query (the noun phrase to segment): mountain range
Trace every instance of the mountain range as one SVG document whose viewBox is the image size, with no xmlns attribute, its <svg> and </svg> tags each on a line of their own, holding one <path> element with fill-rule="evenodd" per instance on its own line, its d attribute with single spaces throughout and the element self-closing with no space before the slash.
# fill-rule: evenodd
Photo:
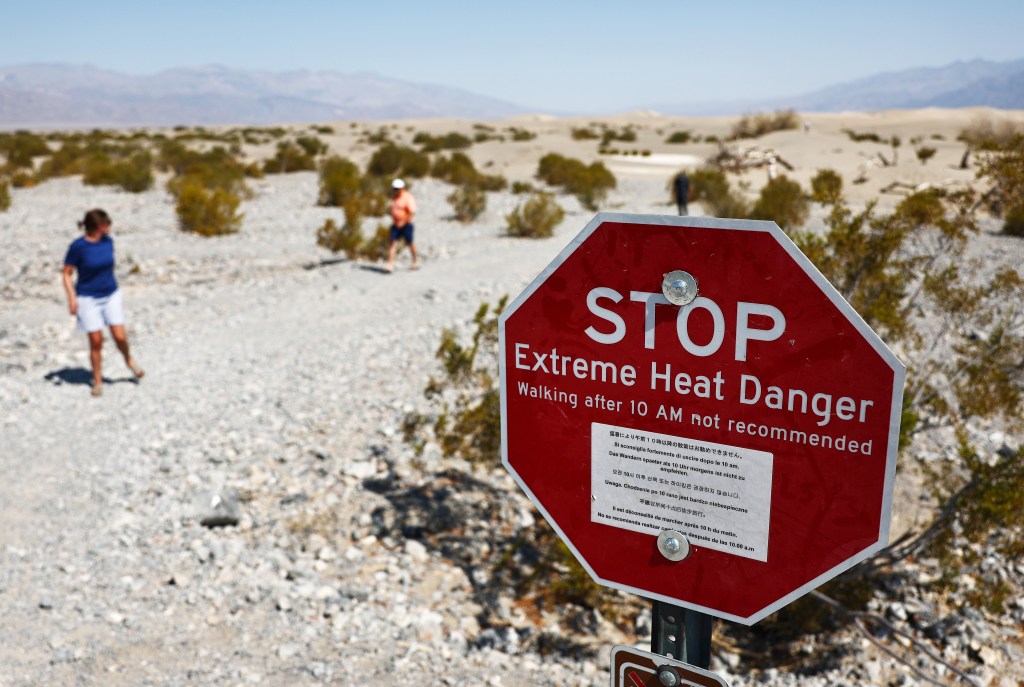
<svg viewBox="0 0 1024 687">
<path fill-rule="evenodd" d="M 2 127 L 150 125 L 260 124 L 364 119 L 443 118 L 494 119 L 525 113 L 527 109 L 517 104 L 442 85 L 415 83 L 368 73 L 296 71 L 276 72 L 234 69 L 220 66 L 169 69 L 152 75 L 131 75 L 86 65 L 58 64 L 26 64 L 0 67 L 0 123 Z M 765 109 L 792 108 L 807 112 L 983 106 L 1005 109 L 1024 109 L 1024 59 L 1000 62 L 977 59 L 942 66 L 882 73 L 791 97 L 757 101 L 663 103 L 643 107 L 671 114 L 735 114 Z"/>
</svg>

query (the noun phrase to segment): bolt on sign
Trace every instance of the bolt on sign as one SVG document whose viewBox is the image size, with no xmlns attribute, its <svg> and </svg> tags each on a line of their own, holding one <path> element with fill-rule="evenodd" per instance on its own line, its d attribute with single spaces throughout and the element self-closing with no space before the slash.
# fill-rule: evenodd
<svg viewBox="0 0 1024 687">
<path fill-rule="evenodd" d="M 624 645 L 616 645 L 611 651 L 611 687 L 729 687 L 729 683 L 718 675 L 686 663 Z"/>
<path fill-rule="evenodd" d="M 753 624 L 887 545 L 905 367 L 780 229 L 772 222 L 600 213 L 502 313 L 500 327 L 502 462 L 593 578 L 601 584 L 746 624 Z"/>
</svg>

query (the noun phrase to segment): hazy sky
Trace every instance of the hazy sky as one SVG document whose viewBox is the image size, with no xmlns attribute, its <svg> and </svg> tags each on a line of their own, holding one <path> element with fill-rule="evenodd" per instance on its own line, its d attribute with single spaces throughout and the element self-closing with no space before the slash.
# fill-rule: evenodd
<svg viewBox="0 0 1024 687">
<path fill-rule="evenodd" d="M 630 3 L 518 0 L 511 2 L 425 2 L 357 3 L 338 0 L 178 0 L 169 3 L 141 0 L 29 0 L 4 3 L 0 65 L 34 62 L 84 63 L 139 75 L 173 67 L 216 64 L 245 69 L 366 71 L 405 80 L 454 86 L 537 109 L 596 112 L 622 110 L 662 103 L 692 103 L 792 95 L 881 72 L 979 58 L 1001 61 L 1023 57 L 1024 0 L 901 0 L 846 2 L 823 0 L 792 2 L 655 0 Z"/>
</svg>

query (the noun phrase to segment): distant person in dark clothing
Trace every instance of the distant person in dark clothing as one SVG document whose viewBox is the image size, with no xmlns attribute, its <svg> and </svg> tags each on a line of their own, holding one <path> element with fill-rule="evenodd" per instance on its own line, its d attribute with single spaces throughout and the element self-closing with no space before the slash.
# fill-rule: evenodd
<svg viewBox="0 0 1024 687">
<path fill-rule="evenodd" d="M 690 181 L 684 170 L 680 171 L 673 181 L 673 193 L 678 209 L 678 215 L 683 216 L 688 214 L 688 202 L 690 190 Z"/>
<path fill-rule="evenodd" d="M 114 253 L 113 242 L 109 234 L 112 222 L 107 213 L 100 209 L 89 210 L 79 225 L 85 234 L 70 245 L 65 258 L 62 272 L 63 282 L 67 297 L 69 312 L 77 317 L 78 329 L 86 333 L 88 338 L 93 376 L 92 396 L 100 396 L 102 392 L 102 364 L 103 328 L 109 326 L 112 337 L 126 364 L 138 380 L 144 376 L 144 371 L 131 356 L 124 326 L 125 320 L 121 294 L 114 273 Z M 72 277 L 77 271 L 77 283 L 72 284 Z"/>
</svg>

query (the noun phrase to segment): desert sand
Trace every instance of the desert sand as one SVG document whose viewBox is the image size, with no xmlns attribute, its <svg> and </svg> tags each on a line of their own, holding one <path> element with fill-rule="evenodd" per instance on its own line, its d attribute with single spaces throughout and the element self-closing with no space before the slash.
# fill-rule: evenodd
<svg viewBox="0 0 1024 687">
<path fill-rule="evenodd" d="M 504 218 L 522 199 L 507 192 L 488 194 L 487 212 L 467 226 L 454 221 L 445 199 L 452 187 L 435 180 L 414 180 L 423 268 L 413 273 L 404 254 L 394 275 L 335 258 L 315 245 L 315 229 L 341 211 L 317 206 L 317 174 L 304 172 L 255 179 L 239 234 L 208 239 L 179 232 L 171 198 L 161 185 L 138 196 L 68 178 L 12 191 L 13 206 L 0 216 L 0 522 L 0 685 L 567 685 L 607 685 L 607 652 L 613 642 L 642 642 L 650 621 L 640 613 L 628 634 L 598 616 L 576 620 L 595 641 L 578 657 L 538 650 L 537 634 L 561 634 L 556 617 L 528 618 L 510 595 L 495 602 L 481 597 L 490 568 L 462 565 L 426 539 L 403 535 L 407 503 L 398 496 L 437 482 L 446 469 L 467 470 L 431 445 L 419 459 L 400 437 L 405 413 L 432 411 L 422 390 L 439 369 L 434 355 L 444 326 L 465 334 L 477 304 L 520 292 L 594 215 L 569 196 L 557 197 L 568 213 L 552 239 L 526 240 L 503 236 Z M 668 145 L 663 140 L 676 129 L 724 137 L 735 118 L 684 119 L 636 112 L 612 118 L 557 119 L 538 116 L 499 122 L 332 123 L 331 150 L 364 165 L 374 148 L 356 142 L 361 131 L 387 126 L 401 142 L 419 131 L 472 133 L 477 123 L 502 131 L 513 125 L 539 134 L 534 140 L 477 143 L 467 152 L 481 170 L 532 183 L 538 159 L 548 151 L 606 163 L 620 182 L 602 209 L 645 214 L 674 214 L 666 186 L 672 174 L 717 152 L 716 144 Z M 748 143 L 775 151 L 795 168 L 787 173 L 803 185 L 822 167 L 840 171 L 852 205 L 876 198 L 889 208 L 902 196 L 880 191 L 894 181 L 952 187 L 976 184 L 974 167 L 961 171 L 958 132 L 980 115 L 1024 121 L 1024 112 L 930 111 L 807 115 L 809 130 L 777 132 Z M 108 340 L 105 353 L 106 394 L 90 399 L 87 348 L 66 309 L 57 274 L 79 218 L 91 206 L 110 212 L 134 353 L 148 373 L 137 385 Z M 906 669 L 866 642 L 850 637 L 850 658 L 814 677 L 752 672 L 738 655 L 717 647 L 713 667 L 736 684 L 823 685 L 856 679 L 869 684 L 913 684 Z M 471 514 L 497 492 L 506 522 L 464 522 L 486 559 L 488 529 L 521 526 L 537 516 L 500 468 L 455 486 L 454 502 Z M 1021 679 L 1021 648 L 981 621 L 962 630 L 964 644 L 989 631 L 1002 662 L 978 663 L 956 649 L 949 658 L 993 685 Z M 573 141 L 568 132 L 593 121 L 637 128 L 638 141 L 617 146 L 651 155 L 598 156 L 596 141 Z M 998 222 L 987 218 L 971 250 L 993 264 L 1021 264 L 1024 241 L 997 234 Z M 214 495 L 238 499 L 240 523 L 210 530 L 197 522 Z M 898 485 L 896 532 L 923 517 L 918 490 L 909 476 Z M 902 136 L 898 165 L 876 166 L 878 152 L 890 156 L 890 146 L 851 142 L 842 129 Z M 1014 440 L 989 427 L 971 429 L 989 451 Z M 908 140 L 919 135 L 938 152 L 926 165 L 918 161 Z M 752 196 L 768 178 L 764 168 L 743 174 Z M 269 146 L 245 150 L 253 158 L 272 154 Z"/>
</svg>

